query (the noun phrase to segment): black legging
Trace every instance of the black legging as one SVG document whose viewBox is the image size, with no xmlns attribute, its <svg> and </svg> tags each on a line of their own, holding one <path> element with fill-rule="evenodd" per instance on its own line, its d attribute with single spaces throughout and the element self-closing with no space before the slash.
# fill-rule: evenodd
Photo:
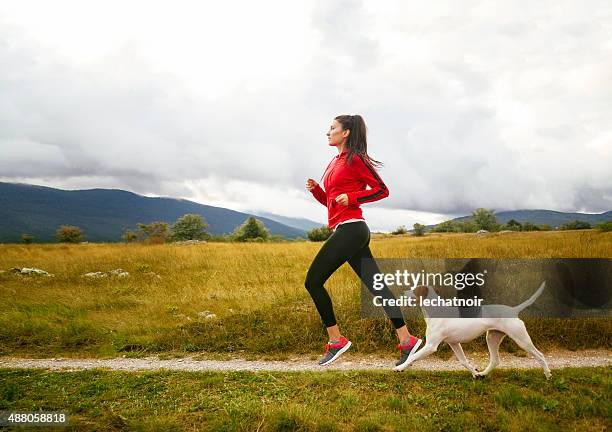
<svg viewBox="0 0 612 432">
<path fill-rule="evenodd" d="M 369 246 L 370 240 L 370 231 L 365 221 L 340 224 L 324 244 L 314 259 L 308 271 L 305 282 L 305 286 L 312 298 L 325 326 L 330 327 L 336 325 L 336 321 L 331 300 L 328 293 L 323 285 L 327 280 L 343 263 L 347 261 L 373 295 L 379 295 L 385 298 L 394 298 L 393 294 L 386 285 L 380 290 L 373 290 L 373 273 L 380 272 L 374 260 Z M 401 311 L 398 306 L 390 306 L 384 305 L 384 309 L 396 329 L 405 325 Z M 362 261 L 365 258 L 371 259 L 370 264 L 362 267 Z"/>
</svg>

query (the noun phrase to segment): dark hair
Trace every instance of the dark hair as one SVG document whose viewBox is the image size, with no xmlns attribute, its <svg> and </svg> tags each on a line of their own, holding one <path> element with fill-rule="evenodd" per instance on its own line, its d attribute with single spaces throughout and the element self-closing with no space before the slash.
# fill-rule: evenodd
<svg viewBox="0 0 612 432">
<path fill-rule="evenodd" d="M 340 115 L 334 118 L 342 125 L 343 130 L 350 130 L 350 132 L 345 145 L 348 152 L 347 157 L 348 164 L 352 164 L 352 156 L 356 154 L 361 156 L 375 167 L 379 167 L 383 165 L 381 162 L 371 158 L 367 153 L 367 129 L 363 118 L 359 115 Z"/>
</svg>

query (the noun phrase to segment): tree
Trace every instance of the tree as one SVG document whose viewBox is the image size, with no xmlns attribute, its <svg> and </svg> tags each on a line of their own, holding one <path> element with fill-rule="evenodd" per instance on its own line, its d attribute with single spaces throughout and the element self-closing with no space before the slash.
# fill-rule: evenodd
<svg viewBox="0 0 612 432">
<path fill-rule="evenodd" d="M 441 223 L 437 225 L 431 229 L 431 232 L 456 232 L 460 231 L 460 227 L 453 221 L 452 220 L 448 220 Z"/>
<path fill-rule="evenodd" d="M 415 223 L 413 226 L 413 235 L 416 236 L 423 236 L 425 231 L 426 226 L 418 223 Z"/>
<path fill-rule="evenodd" d="M 149 224 L 138 223 L 139 232 L 138 235 L 141 238 L 151 243 L 163 243 L 167 241 L 169 234 L 169 224 L 165 222 L 161 221 L 156 221 Z"/>
<path fill-rule="evenodd" d="M 589 229 L 591 228 L 591 224 L 587 222 L 579 220 L 573 220 L 573 221 L 562 224 L 560 227 L 561 230 L 574 230 L 585 229 Z"/>
<path fill-rule="evenodd" d="M 332 232 L 327 226 L 322 226 L 318 228 L 313 228 L 313 229 L 307 232 L 308 238 L 311 241 L 316 242 L 320 241 L 324 241 L 331 236 Z"/>
<path fill-rule="evenodd" d="M 171 236 L 172 240 L 201 240 L 210 238 L 210 234 L 206 232 L 208 225 L 200 214 L 185 214 L 174 223 L 172 227 L 172 234 Z"/>
<path fill-rule="evenodd" d="M 56 238 L 58 242 L 73 243 L 81 243 L 84 239 L 83 232 L 79 227 L 70 225 L 61 225 L 56 232 Z"/>
<path fill-rule="evenodd" d="M 505 224 L 506 229 L 514 231 L 521 231 L 523 228 L 522 224 L 519 222 L 513 219 L 511 219 Z"/>
<path fill-rule="evenodd" d="M 540 227 L 537 225 L 527 221 L 528 222 L 524 222 L 523 227 L 523 231 L 540 231 Z"/>
<path fill-rule="evenodd" d="M 608 221 L 600 223 L 595 226 L 596 229 L 603 232 L 608 232 L 612 231 L 612 220 L 610 221 Z"/>
<path fill-rule="evenodd" d="M 122 240 L 125 242 L 130 243 L 135 241 L 138 239 L 138 235 L 134 231 L 127 229 L 129 230 L 125 230 L 122 236 Z"/>
<path fill-rule="evenodd" d="M 408 233 L 408 229 L 403 225 L 402 225 L 398 227 L 393 231 L 390 233 L 393 235 L 399 235 L 406 234 Z"/>
<path fill-rule="evenodd" d="M 247 241 L 250 239 L 255 239 L 260 238 L 264 241 L 270 238 L 270 232 L 264 225 L 261 221 L 252 216 L 250 216 L 246 221 L 235 229 L 232 234 L 232 239 L 236 241 Z"/>
<path fill-rule="evenodd" d="M 490 210 L 482 208 L 478 208 L 472 212 L 472 218 L 478 230 L 496 231 L 499 230 L 499 224 L 493 210 Z"/>
<path fill-rule="evenodd" d="M 476 224 L 472 219 L 468 219 L 461 221 L 457 222 L 457 225 L 459 232 L 470 233 L 476 232 L 479 229 Z"/>
<path fill-rule="evenodd" d="M 23 233 L 21 236 L 21 239 L 22 243 L 27 244 L 31 244 L 33 240 L 34 237 L 32 235 Z"/>
</svg>

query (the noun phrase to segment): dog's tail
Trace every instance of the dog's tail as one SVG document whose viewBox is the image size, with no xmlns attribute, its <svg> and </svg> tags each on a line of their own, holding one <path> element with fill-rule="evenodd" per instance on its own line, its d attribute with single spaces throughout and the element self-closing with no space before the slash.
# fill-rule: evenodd
<svg viewBox="0 0 612 432">
<path fill-rule="evenodd" d="M 536 292 L 528 299 L 524 302 L 514 307 L 515 310 L 517 314 L 524 309 L 533 304 L 543 291 L 545 286 L 545 282 L 544 280 Z"/>
</svg>

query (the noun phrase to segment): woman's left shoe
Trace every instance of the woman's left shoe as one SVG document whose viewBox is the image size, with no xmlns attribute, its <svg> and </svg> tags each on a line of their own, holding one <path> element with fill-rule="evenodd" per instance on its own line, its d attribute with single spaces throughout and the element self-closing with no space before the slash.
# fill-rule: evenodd
<svg viewBox="0 0 612 432">
<path fill-rule="evenodd" d="M 319 365 L 324 366 L 328 365 L 337 359 L 345 352 L 350 348 L 352 344 L 349 340 L 342 336 L 339 341 L 340 342 L 334 343 L 328 342 L 326 345 L 326 350 L 321 360 L 319 360 Z"/>
<path fill-rule="evenodd" d="M 408 358 L 417 351 L 421 344 L 422 344 L 422 340 L 416 337 L 411 335 L 408 343 L 404 345 L 398 343 L 397 347 L 400 351 L 400 359 L 395 364 L 394 370 L 401 371 L 407 367 Z"/>
</svg>

